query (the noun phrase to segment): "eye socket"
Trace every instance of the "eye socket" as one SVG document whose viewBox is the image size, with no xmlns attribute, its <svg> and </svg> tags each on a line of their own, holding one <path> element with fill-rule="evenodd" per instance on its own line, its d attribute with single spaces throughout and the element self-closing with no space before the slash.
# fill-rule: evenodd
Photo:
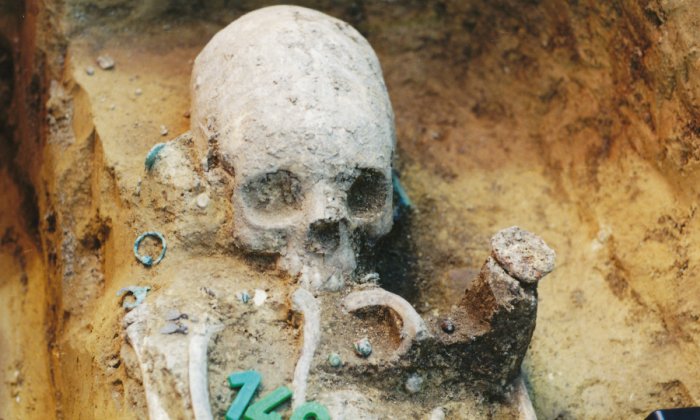
<svg viewBox="0 0 700 420">
<path fill-rule="evenodd" d="M 258 211 L 265 213 L 274 213 L 301 208 L 303 197 L 303 193 L 301 183 L 297 177 L 289 171 L 281 170 L 261 175 L 249 181 L 242 189 L 244 200 L 248 206 Z"/>
<path fill-rule="evenodd" d="M 380 172 L 373 169 L 362 169 L 360 174 L 354 181 L 347 193 L 347 204 L 352 214 L 358 216 L 367 216 L 379 212 L 385 205 L 388 192 L 387 178 Z"/>
</svg>

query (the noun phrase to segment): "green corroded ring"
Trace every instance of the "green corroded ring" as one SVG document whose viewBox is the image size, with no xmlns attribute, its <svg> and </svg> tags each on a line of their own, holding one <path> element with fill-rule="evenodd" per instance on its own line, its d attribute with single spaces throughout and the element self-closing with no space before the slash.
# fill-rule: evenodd
<svg viewBox="0 0 700 420">
<path fill-rule="evenodd" d="M 161 233 L 157 232 L 145 232 L 138 237 L 135 242 L 133 248 L 134 254 L 137 260 L 147 267 L 150 267 L 159 263 L 165 256 L 167 247 L 165 238 Z M 143 256 L 139 254 L 139 248 L 142 242 L 146 237 L 150 237 L 157 238 L 161 242 L 162 248 L 161 252 L 158 257 L 154 260 L 151 256 Z"/>
</svg>

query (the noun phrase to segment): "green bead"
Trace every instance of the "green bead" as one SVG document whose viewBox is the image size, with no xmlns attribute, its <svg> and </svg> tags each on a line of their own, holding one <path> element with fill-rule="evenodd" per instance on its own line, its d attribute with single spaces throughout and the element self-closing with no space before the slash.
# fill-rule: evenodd
<svg viewBox="0 0 700 420">
<path fill-rule="evenodd" d="M 336 353 L 331 353 L 328 357 L 328 362 L 332 367 L 336 368 L 342 366 L 342 360 L 340 356 Z"/>
<path fill-rule="evenodd" d="M 366 358 L 370 356 L 372 352 L 372 347 L 369 339 L 366 337 L 360 340 L 359 340 L 354 343 L 354 348 L 357 355 L 361 357 Z"/>
<path fill-rule="evenodd" d="M 307 402 L 296 409 L 289 420 L 331 420 L 331 417 L 326 407 L 322 405 L 315 402 Z"/>
</svg>

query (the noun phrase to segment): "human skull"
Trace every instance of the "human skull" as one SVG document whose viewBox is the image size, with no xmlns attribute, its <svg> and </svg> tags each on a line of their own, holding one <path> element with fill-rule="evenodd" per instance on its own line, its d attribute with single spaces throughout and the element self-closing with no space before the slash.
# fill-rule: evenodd
<svg viewBox="0 0 700 420">
<path fill-rule="evenodd" d="M 279 254 L 282 268 L 293 274 L 301 274 L 301 285 L 313 289 L 339 289 L 356 267 L 356 248 L 360 238 L 376 238 L 389 232 L 392 222 L 392 181 L 391 167 L 395 144 L 394 116 L 377 57 L 367 41 L 348 24 L 316 11 L 294 6 L 275 6 L 258 10 L 240 18 L 215 35 L 195 60 L 191 84 L 192 106 L 192 132 L 199 150 L 219 162 L 233 177 L 233 232 L 236 243 L 248 252 Z"/>
</svg>

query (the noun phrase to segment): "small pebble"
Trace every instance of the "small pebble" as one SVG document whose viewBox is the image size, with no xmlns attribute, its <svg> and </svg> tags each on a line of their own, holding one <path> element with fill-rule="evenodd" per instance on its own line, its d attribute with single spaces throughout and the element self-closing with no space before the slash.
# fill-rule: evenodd
<svg viewBox="0 0 700 420">
<path fill-rule="evenodd" d="M 197 196 L 196 201 L 197 206 L 202 209 L 206 208 L 210 201 L 209 197 L 206 193 L 202 193 Z"/>
<path fill-rule="evenodd" d="M 455 327 L 453 321 L 450 319 L 443 319 L 440 324 L 440 328 L 447 334 L 451 334 L 455 331 Z"/>
<path fill-rule="evenodd" d="M 114 68 L 115 64 L 114 60 L 109 56 L 107 55 L 102 55 L 97 57 L 96 61 L 100 68 L 104 70 L 110 70 Z"/>
<path fill-rule="evenodd" d="M 255 306 L 259 306 L 263 305 L 267 298 L 267 293 L 263 290 L 259 289 L 255 289 L 254 294 L 253 301 L 255 305 Z"/>
<path fill-rule="evenodd" d="M 331 353 L 328 357 L 328 361 L 329 365 L 335 368 L 342 366 L 342 360 L 340 356 L 336 353 Z"/>
<path fill-rule="evenodd" d="M 171 309 L 166 312 L 164 319 L 168 321 L 173 321 L 179 319 L 182 315 L 182 314 L 179 310 L 175 309 Z"/>
<path fill-rule="evenodd" d="M 357 355 L 361 357 L 366 358 L 370 356 L 372 352 L 372 346 L 367 337 L 366 337 L 359 340 L 354 343 L 354 348 Z"/>
<path fill-rule="evenodd" d="M 86 74 L 90 76 L 94 75 L 95 71 L 94 67 L 90 66 L 89 66 L 85 68 L 85 70 Z"/>
<path fill-rule="evenodd" d="M 160 128 L 160 135 L 162 136 L 166 136 L 168 133 L 168 129 L 163 125 L 161 125 Z"/>
<path fill-rule="evenodd" d="M 136 88 L 134 92 L 136 96 L 140 96 L 143 93 L 141 88 Z"/>
<path fill-rule="evenodd" d="M 429 420 L 445 420 L 446 416 L 444 409 L 442 407 L 438 407 L 431 411 L 429 418 Z"/>
<path fill-rule="evenodd" d="M 408 392 L 414 394 L 419 392 L 422 388 L 423 380 L 419 375 L 414 373 L 414 374 L 410 375 L 408 379 L 406 380 L 405 387 Z"/>
</svg>

